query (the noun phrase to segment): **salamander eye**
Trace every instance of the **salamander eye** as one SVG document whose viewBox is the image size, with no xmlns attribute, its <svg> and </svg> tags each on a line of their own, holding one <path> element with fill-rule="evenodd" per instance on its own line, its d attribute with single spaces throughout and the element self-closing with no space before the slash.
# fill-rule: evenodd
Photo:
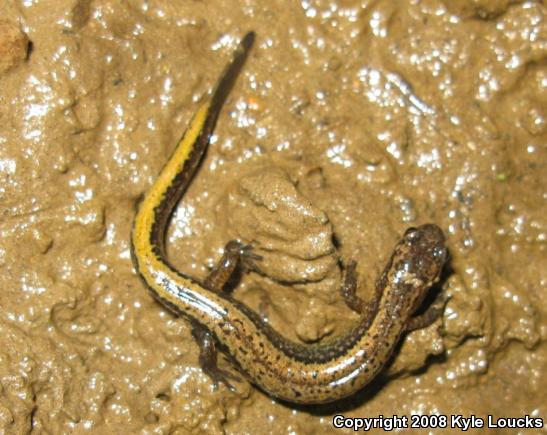
<svg viewBox="0 0 547 435">
<path fill-rule="evenodd" d="M 404 237 L 413 239 L 416 238 L 416 237 L 418 233 L 417 228 L 413 227 L 410 227 L 405 231 L 404 236 Z"/>
<path fill-rule="evenodd" d="M 448 254 L 448 253 L 445 247 L 443 246 L 437 246 L 439 247 L 435 247 L 433 251 L 433 255 L 434 257 L 442 260 L 443 261 L 447 258 Z"/>
</svg>

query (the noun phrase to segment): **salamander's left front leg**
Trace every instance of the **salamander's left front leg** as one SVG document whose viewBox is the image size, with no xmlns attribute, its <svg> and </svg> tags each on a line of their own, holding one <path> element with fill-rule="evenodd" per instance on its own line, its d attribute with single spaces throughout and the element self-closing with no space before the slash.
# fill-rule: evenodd
<svg viewBox="0 0 547 435">
<path fill-rule="evenodd" d="M 364 300 L 359 297 L 356 293 L 357 287 L 357 282 L 356 263 L 354 260 L 350 260 L 346 266 L 344 273 L 344 281 L 342 286 L 340 292 L 347 306 L 351 309 L 361 315 L 365 310 L 366 305 Z"/>
<path fill-rule="evenodd" d="M 346 266 L 344 274 L 344 281 L 340 291 L 345 302 L 348 307 L 362 316 L 366 324 L 370 324 L 372 321 L 377 311 L 378 304 L 382 293 L 377 286 L 373 299 L 368 302 L 356 295 L 357 287 L 357 280 L 356 263 L 354 260 L 350 260 Z"/>
<path fill-rule="evenodd" d="M 218 388 L 218 383 L 224 383 L 229 390 L 233 392 L 237 392 L 236 388 L 227 380 L 231 379 L 238 382 L 242 379 L 218 367 L 217 360 L 217 350 L 215 344 L 215 340 L 212 334 L 204 327 L 198 324 L 192 324 L 192 334 L 200 347 L 199 363 L 203 371 L 210 377 L 213 382 L 215 389 Z"/>
<path fill-rule="evenodd" d="M 213 291 L 221 292 L 240 263 L 248 269 L 258 270 L 254 262 L 263 259 L 252 252 L 252 245 L 247 245 L 235 240 L 231 240 L 225 245 L 223 256 L 211 271 L 204 282 L 204 286 Z"/>
</svg>

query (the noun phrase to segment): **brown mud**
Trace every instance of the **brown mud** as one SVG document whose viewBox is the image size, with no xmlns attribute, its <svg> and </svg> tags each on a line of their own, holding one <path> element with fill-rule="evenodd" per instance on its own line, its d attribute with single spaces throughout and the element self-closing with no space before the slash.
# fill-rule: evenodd
<svg viewBox="0 0 547 435">
<path fill-rule="evenodd" d="M 0 433 L 101 433 L 183 434 L 188 433 L 332 433 L 333 414 L 362 417 L 420 414 L 547 417 L 547 297 L 547 169 L 547 43 L 546 8 L 542 1 L 431 0 L 423 1 L 362 0 L 282 2 L 215 0 L 205 2 L 81 0 L 0 0 Z M 357 320 L 339 295 L 343 262 L 356 259 L 362 298 L 371 297 L 375 280 L 404 229 L 431 221 L 444 229 L 451 257 L 441 288 L 451 296 L 443 317 L 428 328 L 407 334 L 388 369 L 368 388 L 350 399 L 325 407 L 294 407 L 276 402 L 245 381 L 237 384 L 237 393 L 214 387 L 198 366 L 198 347 L 192 340 L 189 325 L 154 302 L 131 267 L 129 237 L 136 203 L 160 171 L 201 98 L 211 89 L 242 35 L 252 29 L 258 34 L 255 46 L 222 112 L 207 157 L 171 224 L 168 243 L 170 259 L 181 271 L 203 279 L 232 237 L 258 244 L 263 274 L 245 273 L 233 292 L 286 336 L 309 343 L 339 333 Z M 447 433 L 446 429 L 407 430 L 400 433 Z M 494 428 L 467 433 L 497 433 Z"/>
</svg>

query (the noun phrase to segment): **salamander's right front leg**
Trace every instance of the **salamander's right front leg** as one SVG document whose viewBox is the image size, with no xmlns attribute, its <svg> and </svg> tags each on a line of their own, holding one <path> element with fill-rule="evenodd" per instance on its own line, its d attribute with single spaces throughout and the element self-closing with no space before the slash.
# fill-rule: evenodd
<svg viewBox="0 0 547 435">
<path fill-rule="evenodd" d="M 430 325 L 443 315 L 446 304 L 450 300 L 451 296 L 441 293 L 436 299 L 433 303 L 423 314 L 414 316 L 409 319 L 406 328 L 407 331 L 413 331 L 419 329 L 424 328 Z"/>
<path fill-rule="evenodd" d="M 225 245 L 223 256 L 211 271 L 204 282 L 204 286 L 213 291 L 221 292 L 240 263 L 247 269 L 259 270 L 255 263 L 263 258 L 252 252 L 252 245 L 247 245 L 235 240 L 231 240 Z"/>
<path fill-rule="evenodd" d="M 198 324 L 192 323 L 192 334 L 200 347 L 199 363 L 202 369 L 211 379 L 215 388 L 218 388 L 218 384 L 221 383 L 225 384 L 228 389 L 233 392 L 237 392 L 236 388 L 227 380 L 231 379 L 238 382 L 242 379 L 218 367 L 217 360 L 217 350 L 215 344 L 215 340 L 212 334 L 204 327 Z"/>
</svg>

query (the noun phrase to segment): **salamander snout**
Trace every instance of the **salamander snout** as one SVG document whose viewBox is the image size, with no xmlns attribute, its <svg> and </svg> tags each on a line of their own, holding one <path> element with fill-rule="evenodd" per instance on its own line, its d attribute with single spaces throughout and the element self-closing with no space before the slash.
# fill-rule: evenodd
<svg viewBox="0 0 547 435">
<path fill-rule="evenodd" d="M 424 282 L 432 282 L 437 279 L 447 258 L 447 250 L 445 246 L 445 238 L 441 229 L 436 224 L 427 224 L 414 228 L 407 229 L 403 238 L 403 243 L 408 251 L 405 257 L 411 260 L 413 272 L 420 276 Z"/>
</svg>

